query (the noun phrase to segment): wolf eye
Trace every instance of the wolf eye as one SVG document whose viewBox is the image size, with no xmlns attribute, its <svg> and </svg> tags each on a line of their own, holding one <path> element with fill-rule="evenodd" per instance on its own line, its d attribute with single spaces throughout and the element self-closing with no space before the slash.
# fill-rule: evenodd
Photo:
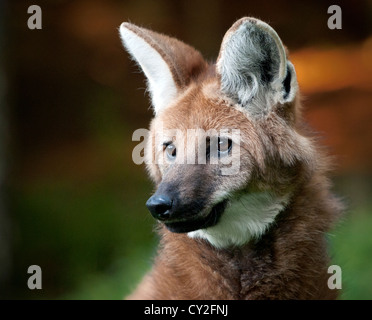
<svg viewBox="0 0 372 320">
<path fill-rule="evenodd" d="M 232 140 L 224 137 L 219 137 L 218 140 L 218 155 L 221 156 L 227 155 L 231 150 L 232 146 Z"/>
<path fill-rule="evenodd" d="M 170 160 L 174 160 L 176 157 L 176 148 L 174 144 L 172 143 L 168 143 L 170 144 L 165 144 L 165 149 L 167 156 Z"/>
</svg>

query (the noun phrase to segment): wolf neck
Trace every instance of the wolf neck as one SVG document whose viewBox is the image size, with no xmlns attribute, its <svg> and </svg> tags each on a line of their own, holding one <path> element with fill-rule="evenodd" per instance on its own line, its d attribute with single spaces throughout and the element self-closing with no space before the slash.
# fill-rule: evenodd
<svg viewBox="0 0 372 320">
<path fill-rule="evenodd" d="M 247 243 L 252 239 L 256 239 L 263 235 L 273 222 L 278 214 L 285 209 L 290 199 L 290 195 L 280 196 L 276 196 L 268 192 L 258 192 L 244 195 L 232 201 L 223 214 L 218 224 L 212 227 L 187 233 L 190 238 L 198 238 L 207 240 L 210 244 L 219 249 L 230 247 L 239 247 Z"/>
<path fill-rule="evenodd" d="M 327 286 L 329 260 L 326 251 L 326 243 L 324 235 L 337 218 L 341 207 L 338 202 L 327 189 L 326 181 L 322 178 L 316 180 L 292 195 L 290 201 L 281 212 L 276 215 L 274 221 L 265 226 L 266 230 L 259 238 L 252 240 L 241 246 L 222 248 L 217 248 L 211 245 L 207 239 L 192 238 L 184 234 L 175 234 L 163 228 L 159 230 L 161 234 L 160 253 L 156 261 L 156 265 L 150 276 L 150 285 L 140 290 L 147 290 L 148 298 L 169 299 L 308 299 L 334 299 L 337 295 L 337 290 L 329 290 Z"/>
</svg>

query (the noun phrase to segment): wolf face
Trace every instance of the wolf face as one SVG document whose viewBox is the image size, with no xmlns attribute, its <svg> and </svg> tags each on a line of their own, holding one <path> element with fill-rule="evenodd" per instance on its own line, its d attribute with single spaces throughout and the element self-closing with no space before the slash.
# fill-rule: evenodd
<svg viewBox="0 0 372 320">
<path fill-rule="evenodd" d="M 147 77 L 155 115 L 152 123 L 145 153 L 148 170 L 158 189 L 146 204 L 152 215 L 174 233 L 187 233 L 190 237 L 205 239 L 218 248 L 242 245 L 254 237 L 259 237 L 267 230 L 281 211 L 289 205 L 295 189 L 311 171 L 315 164 L 312 142 L 301 131 L 298 86 L 294 68 L 279 37 L 271 27 L 262 21 L 251 18 L 244 18 L 239 20 L 229 29 L 224 37 L 216 64 L 207 64 L 199 52 L 180 41 L 124 22 L 119 29 L 124 46 L 138 63 Z"/>
</svg>

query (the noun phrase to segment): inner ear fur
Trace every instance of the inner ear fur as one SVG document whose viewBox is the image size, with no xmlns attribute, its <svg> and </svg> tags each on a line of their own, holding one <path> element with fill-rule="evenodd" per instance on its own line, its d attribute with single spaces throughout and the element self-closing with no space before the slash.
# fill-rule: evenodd
<svg viewBox="0 0 372 320">
<path fill-rule="evenodd" d="M 196 78 L 207 68 L 207 64 L 200 53 L 190 46 L 174 38 L 125 22 L 120 27 L 120 33 L 124 46 L 135 60 L 136 60 L 148 79 L 148 84 L 154 106 L 155 112 L 159 111 L 167 106 L 190 82 Z"/>
<path fill-rule="evenodd" d="M 254 115 L 266 114 L 272 107 L 278 103 L 283 104 L 293 101 L 297 91 L 297 83 L 295 71 L 291 62 L 287 58 L 286 50 L 274 29 L 267 24 L 259 20 L 252 18 L 243 18 L 239 20 L 228 30 L 223 39 L 217 63 L 217 71 L 220 77 L 221 91 L 227 95 L 249 111 Z"/>
</svg>

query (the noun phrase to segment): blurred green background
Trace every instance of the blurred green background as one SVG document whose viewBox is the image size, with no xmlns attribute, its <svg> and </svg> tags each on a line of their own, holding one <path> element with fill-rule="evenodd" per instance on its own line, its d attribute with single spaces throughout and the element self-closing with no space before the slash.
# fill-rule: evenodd
<svg viewBox="0 0 372 320">
<path fill-rule="evenodd" d="M 348 209 L 344 218 L 329 235 L 333 264 L 341 265 L 343 273 L 342 299 L 372 299 L 372 293 L 372 60 L 372 1 L 272 1 L 194 0 L 186 1 L 62 0 L 34 1 L 0 1 L 0 299 L 121 299 L 133 289 L 151 265 L 158 239 L 153 231 L 154 221 L 146 209 L 145 202 L 154 189 L 143 167 L 133 164 L 131 154 L 136 143 L 131 140 L 133 130 L 147 128 L 152 115 L 145 91 L 144 78 L 122 48 L 118 34 L 118 26 L 125 20 L 177 37 L 196 47 L 209 61 L 216 58 L 223 35 L 234 21 L 243 16 L 254 16 L 268 22 L 275 28 L 290 51 L 304 97 L 305 115 L 310 124 L 324 138 L 319 141 L 328 147 L 337 164 L 334 176 L 335 192 L 344 199 Z M 43 290 L 29 290 L 27 286 L 27 268 L 34 264 L 41 266 L 43 273 Z M 42 30 L 29 30 L 27 26 L 27 9 L 34 3 L 42 8 Z M 327 8 L 336 3 L 342 8 L 342 30 L 329 30 Z"/>
</svg>

